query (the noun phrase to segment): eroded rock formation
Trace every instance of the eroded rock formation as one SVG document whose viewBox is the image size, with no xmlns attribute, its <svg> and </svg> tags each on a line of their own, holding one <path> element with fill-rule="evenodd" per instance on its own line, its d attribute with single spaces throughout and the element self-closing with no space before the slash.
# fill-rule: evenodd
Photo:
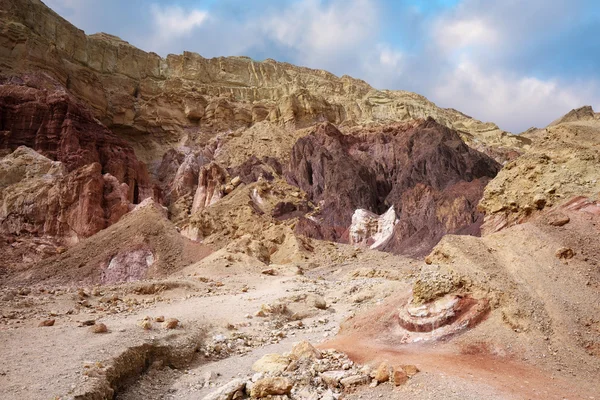
<svg viewBox="0 0 600 400">
<path fill-rule="evenodd" d="M 110 174 L 102 174 L 100 163 L 92 163 L 78 168 L 70 172 L 61 162 L 53 161 L 31 149 L 22 146 L 0 160 L 0 230 L 4 233 L 13 235 L 56 236 L 74 242 L 94 234 L 120 219 L 129 209 L 129 203 L 127 199 L 128 188 L 126 184 L 121 184 Z"/>
<path fill-rule="evenodd" d="M 68 172 L 93 163 L 100 163 L 102 173 L 109 173 L 120 182 L 129 185 L 128 200 L 133 203 L 137 203 L 145 198 L 155 196 L 150 183 L 146 167 L 138 161 L 131 146 L 117 136 L 96 120 L 86 107 L 58 86 L 49 89 L 39 85 L 44 85 L 36 79 L 29 80 L 27 84 L 5 80 L 0 88 L 0 150 L 14 150 L 20 146 L 26 146 L 35 150 L 52 160 L 61 161 Z"/>
<path fill-rule="evenodd" d="M 478 234 L 483 215 L 475 209 L 485 186 L 496 174 L 500 167 L 494 160 L 468 147 L 457 133 L 429 119 L 408 124 L 400 124 L 344 135 L 331 124 L 322 124 L 310 135 L 299 140 L 293 149 L 287 175 L 288 181 L 304 190 L 312 201 L 319 206 L 319 212 L 311 218 L 328 232 L 335 231 L 339 240 L 346 235 L 356 209 L 364 209 L 380 215 L 393 205 L 398 217 L 393 236 L 382 249 L 414 255 L 425 254 L 445 233 L 463 233 Z M 309 231 L 304 222 L 302 234 Z"/>
</svg>

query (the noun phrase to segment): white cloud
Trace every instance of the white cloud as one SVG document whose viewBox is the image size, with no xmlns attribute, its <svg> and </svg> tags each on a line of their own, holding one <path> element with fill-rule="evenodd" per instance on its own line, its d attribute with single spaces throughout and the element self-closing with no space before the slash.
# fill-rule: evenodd
<svg viewBox="0 0 600 400">
<path fill-rule="evenodd" d="M 152 4 L 150 9 L 155 33 L 152 38 L 149 46 L 155 51 L 159 51 L 167 48 L 170 43 L 174 40 L 191 35 L 195 29 L 199 28 L 206 22 L 209 17 L 209 13 L 205 11 L 197 9 L 191 10 L 185 10 L 178 6 L 168 6 L 162 7 L 156 4 Z"/>
<path fill-rule="evenodd" d="M 338 60 L 345 57 L 358 55 L 364 45 L 376 36 L 378 16 L 374 0 L 334 0 L 330 2 L 325 2 L 321 0 L 302 0 L 277 13 L 268 14 L 259 21 L 261 33 L 268 39 L 278 44 L 298 52 L 298 59 L 303 59 L 312 65 L 316 62 L 331 66 L 330 60 Z"/>
<path fill-rule="evenodd" d="M 483 70 L 472 61 L 463 61 L 451 73 L 444 77 L 442 83 L 432 89 L 432 98 L 442 105 L 456 108 L 481 120 L 496 122 L 504 129 L 511 130 L 517 133 L 531 126 L 543 127 L 552 121 L 570 110 L 581 106 L 591 99 L 598 105 L 600 99 L 597 95 L 599 86 L 594 82 L 589 82 L 585 85 L 575 84 L 563 84 L 555 79 L 543 80 L 532 77 L 513 75 L 507 72 Z"/>
<path fill-rule="evenodd" d="M 403 56 L 402 52 L 391 47 L 386 45 L 379 45 L 379 63 L 383 66 L 395 69 L 400 68 L 402 60 L 403 60 Z"/>
<path fill-rule="evenodd" d="M 443 19 L 439 22 L 436 31 L 436 40 L 441 49 L 448 51 L 453 51 L 470 48 L 476 46 L 494 46 L 498 45 L 501 39 L 498 32 L 489 24 L 491 23 L 480 18 L 471 18 L 467 19 L 461 19 L 453 21 L 447 21 Z"/>
</svg>

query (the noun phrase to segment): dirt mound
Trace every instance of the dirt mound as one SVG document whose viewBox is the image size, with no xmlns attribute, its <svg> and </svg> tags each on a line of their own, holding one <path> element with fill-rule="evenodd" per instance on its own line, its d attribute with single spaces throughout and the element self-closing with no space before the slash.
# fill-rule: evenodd
<svg viewBox="0 0 600 400">
<path fill-rule="evenodd" d="M 63 253 L 40 262 L 23 271 L 14 271 L 8 282 L 10 284 L 43 282 L 53 284 L 85 284 L 114 283 L 167 276 L 194 262 L 198 261 L 211 253 L 210 247 L 185 239 L 167 218 L 162 209 L 151 202 L 137 208 L 122 218 L 119 222 L 72 247 Z"/>
<path fill-rule="evenodd" d="M 337 232 L 339 239 L 346 235 L 356 209 L 363 209 L 380 215 L 393 206 L 399 220 L 393 226 L 393 236 L 379 248 L 403 254 L 425 255 L 445 233 L 457 233 L 478 234 L 482 216 L 475 209 L 487 182 L 494 177 L 500 167 L 494 160 L 466 146 L 457 133 L 430 119 L 409 124 L 399 124 L 368 130 L 361 130 L 345 135 L 329 124 L 320 125 L 312 134 L 300 139 L 293 148 L 291 160 L 286 174 L 288 181 L 304 190 L 312 201 L 319 205 L 319 211 L 313 217 L 313 221 L 328 227 L 319 231 Z M 320 232 L 305 226 L 303 233 Z"/>
<path fill-rule="evenodd" d="M 596 317 L 600 311 L 600 244 L 597 239 L 600 229 L 600 204 L 584 198 L 576 198 L 558 207 L 553 208 L 527 222 L 481 238 L 454 236 L 446 236 L 428 257 L 426 261 L 447 266 L 463 276 L 468 276 L 474 286 L 486 288 L 497 309 L 493 312 L 498 324 L 510 327 L 517 335 L 511 339 L 516 341 L 526 338 L 532 341 L 531 347 L 543 348 L 544 338 L 547 346 L 557 349 L 552 360 L 556 365 L 589 370 L 600 367 L 600 320 Z"/>
</svg>

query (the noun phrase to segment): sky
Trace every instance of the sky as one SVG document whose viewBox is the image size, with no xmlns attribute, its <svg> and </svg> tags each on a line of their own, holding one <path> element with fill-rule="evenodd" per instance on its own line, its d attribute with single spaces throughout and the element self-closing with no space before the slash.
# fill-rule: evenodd
<svg viewBox="0 0 600 400">
<path fill-rule="evenodd" d="M 378 89 L 409 90 L 425 96 L 441 107 L 451 107 L 480 120 L 494 122 L 507 131 L 519 133 L 533 126 L 543 127 L 574 108 L 591 105 L 600 112 L 600 3 L 593 0 L 231 0 L 43 0 L 47 5 L 88 34 L 102 32 L 113 34 L 144 50 L 155 52 L 163 56 L 191 51 L 206 57 L 245 55 L 257 60 L 272 59 L 329 71 L 339 76 L 346 74 L 366 81 Z"/>
</svg>

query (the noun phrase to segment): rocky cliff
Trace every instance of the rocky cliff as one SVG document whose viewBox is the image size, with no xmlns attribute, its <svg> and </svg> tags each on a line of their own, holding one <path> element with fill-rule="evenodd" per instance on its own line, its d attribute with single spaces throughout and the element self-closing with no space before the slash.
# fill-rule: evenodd
<svg viewBox="0 0 600 400">
<path fill-rule="evenodd" d="M 325 71 L 309 69 L 269 60 L 258 62 L 246 57 L 204 58 L 197 54 L 170 55 L 165 58 L 141 50 L 116 37 L 105 34 L 86 35 L 37 0 L 0 0 L 3 24 L 0 34 L 0 73 L 4 75 L 20 75 L 26 72 L 43 73 L 50 75 L 76 96 L 90 105 L 98 119 L 111 129 L 128 135 L 149 134 L 159 149 L 167 142 L 173 142 L 188 134 L 198 140 L 208 133 L 248 127 L 261 122 L 295 129 L 309 126 L 316 122 L 328 121 L 337 125 L 349 126 L 432 117 L 441 124 L 457 130 L 468 144 L 503 161 L 514 157 L 528 142 L 502 131 L 493 123 L 483 123 L 452 109 L 439 108 L 422 96 L 404 91 L 376 90 L 363 81 L 346 76 L 339 78 Z M 163 151 L 147 151 L 146 160 L 161 158 Z"/>
<path fill-rule="evenodd" d="M 361 208 L 381 215 L 392 206 L 398 218 L 393 228 L 393 235 L 379 248 L 405 254 L 420 255 L 427 254 L 445 233 L 463 233 L 478 234 L 484 216 L 475 210 L 485 186 L 498 172 L 500 165 L 491 158 L 468 147 L 454 131 L 429 119 L 406 124 L 399 124 L 368 130 L 361 130 L 345 135 L 328 123 L 319 126 L 314 133 L 299 140 L 294 147 L 286 175 L 289 182 L 304 190 L 319 209 L 311 218 L 312 223 L 326 227 L 325 231 L 334 232 L 338 239 L 348 240 L 348 232 L 354 211 Z M 310 235 L 314 230 L 301 228 L 302 233 Z M 305 220 L 305 225 L 313 225 Z"/>
</svg>

